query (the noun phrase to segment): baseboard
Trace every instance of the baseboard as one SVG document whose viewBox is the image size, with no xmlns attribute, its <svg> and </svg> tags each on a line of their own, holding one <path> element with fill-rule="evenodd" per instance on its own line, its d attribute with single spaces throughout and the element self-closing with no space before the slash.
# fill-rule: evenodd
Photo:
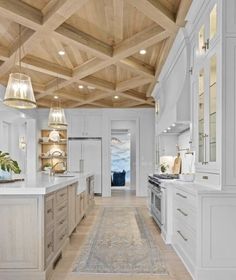
<svg viewBox="0 0 236 280">
<path fill-rule="evenodd" d="M 197 269 L 196 272 L 196 280 L 224 280 L 222 279 L 229 280 L 235 280 L 236 278 L 236 268 L 229 268 L 225 269 L 219 268 L 221 269 L 215 268 L 205 268 L 203 269 Z"/>
</svg>

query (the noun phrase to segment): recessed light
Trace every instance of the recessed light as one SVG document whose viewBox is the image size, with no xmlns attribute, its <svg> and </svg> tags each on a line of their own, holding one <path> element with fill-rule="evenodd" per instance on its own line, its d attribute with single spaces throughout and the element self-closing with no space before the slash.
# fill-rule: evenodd
<svg viewBox="0 0 236 280">
<path fill-rule="evenodd" d="M 165 133 L 168 131 L 166 130 L 162 131 Z"/>
<path fill-rule="evenodd" d="M 166 129 L 171 130 L 171 128 L 169 127 Z"/>
<path fill-rule="evenodd" d="M 77 86 L 80 88 L 78 89 L 83 89 L 85 87 L 82 85 Z"/>
<path fill-rule="evenodd" d="M 173 122 L 172 127 L 175 127 L 177 125 L 174 123 Z"/>
<path fill-rule="evenodd" d="M 142 49 L 138 52 L 142 55 L 145 55 L 147 51 L 144 49 Z"/>
<path fill-rule="evenodd" d="M 65 55 L 65 51 L 61 50 L 59 52 L 58 50 L 58 54 L 61 56 L 64 56 Z"/>
<path fill-rule="evenodd" d="M 119 96 L 115 95 L 114 98 L 115 99 L 119 99 Z"/>
<path fill-rule="evenodd" d="M 58 99 L 58 96 L 54 96 L 54 99 Z"/>
<path fill-rule="evenodd" d="M 87 86 L 88 89 L 93 90 L 96 88 L 93 86 Z"/>
</svg>

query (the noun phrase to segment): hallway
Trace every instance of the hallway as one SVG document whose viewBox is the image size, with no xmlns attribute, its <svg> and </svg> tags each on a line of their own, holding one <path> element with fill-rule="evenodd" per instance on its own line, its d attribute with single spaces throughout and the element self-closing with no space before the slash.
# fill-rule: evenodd
<svg viewBox="0 0 236 280">
<path fill-rule="evenodd" d="M 80 280 L 107 279 L 116 280 L 120 279 L 125 280 L 133 279 L 152 280 L 190 280 L 192 279 L 186 270 L 183 264 L 170 246 L 165 245 L 160 235 L 160 231 L 159 230 L 148 213 L 146 206 L 146 199 L 134 196 L 133 192 L 115 190 L 113 193 L 111 198 L 104 198 L 98 197 L 96 199 L 94 208 L 80 224 L 71 238 L 70 242 L 65 251 L 53 274 L 52 280 Z M 115 273 L 81 273 L 73 272 L 75 269 L 75 263 L 77 263 L 80 255 L 84 250 L 85 246 L 97 230 L 97 227 L 100 223 L 101 213 L 108 210 L 112 212 L 118 209 L 118 210 L 122 211 L 122 207 L 125 214 L 124 217 L 132 215 L 132 209 L 136 209 L 135 211 L 140 212 L 144 220 L 144 222 L 151 234 L 153 241 L 159 250 L 166 272 L 158 274 L 144 273 L 118 273 L 122 271 Z M 134 227 L 134 223 L 128 224 L 122 229 L 124 229 L 132 235 L 132 228 Z M 107 223 L 108 216 L 106 215 L 102 223 Z M 108 236 L 112 234 L 112 229 L 108 229 Z M 104 244 L 103 250 L 109 249 Z M 118 230 L 117 235 L 122 235 L 122 233 Z M 143 234 L 141 234 L 142 242 L 143 244 Z M 113 213 L 114 218 L 118 219 Z M 124 219 L 124 223 L 128 221 Z M 129 227 L 128 231 L 125 227 Z M 115 219 L 114 224 L 115 226 L 116 221 Z"/>
</svg>

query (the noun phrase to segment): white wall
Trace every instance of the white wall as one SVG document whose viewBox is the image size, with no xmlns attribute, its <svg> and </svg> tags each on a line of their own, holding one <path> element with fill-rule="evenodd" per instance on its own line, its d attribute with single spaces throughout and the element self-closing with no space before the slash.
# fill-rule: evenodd
<svg viewBox="0 0 236 280">
<path fill-rule="evenodd" d="M 149 109 L 141 108 L 139 109 L 69 109 L 65 111 L 68 123 L 70 122 L 70 115 L 85 113 L 88 114 L 98 114 L 102 115 L 102 172 L 103 196 L 111 196 L 110 170 L 111 166 L 110 161 L 110 150 L 111 128 L 111 121 L 136 121 L 136 155 L 139 159 L 139 164 L 137 168 L 138 172 L 136 187 L 136 196 L 147 196 L 147 176 L 154 171 L 154 109 Z M 37 118 L 38 130 L 43 129 L 47 129 L 48 110 L 44 109 L 39 109 L 37 112 Z"/>
<path fill-rule="evenodd" d="M 32 174 L 36 172 L 36 156 L 37 158 L 36 147 L 37 139 L 35 134 L 36 130 L 35 115 L 35 110 L 17 110 L 4 105 L 1 101 L 3 99 L 5 91 L 5 87 L 0 85 L 0 150 L 4 151 L 9 152 L 11 157 L 18 162 L 23 174 L 24 173 Z M 27 144 L 26 150 L 19 149 L 19 138 L 23 136 Z"/>
</svg>

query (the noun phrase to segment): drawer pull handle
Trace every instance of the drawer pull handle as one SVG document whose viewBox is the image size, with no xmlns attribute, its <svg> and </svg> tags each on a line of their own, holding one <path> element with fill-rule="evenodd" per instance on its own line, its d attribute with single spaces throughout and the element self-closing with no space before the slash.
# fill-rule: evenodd
<svg viewBox="0 0 236 280">
<path fill-rule="evenodd" d="M 189 240 L 181 233 L 182 232 L 178 230 L 177 233 L 181 236 L 183 240 L 187 242 Z"/>
<path fill-rule="evenodd" d="M 179 211 L 182 215 L 187 216 L 189 215 L 183 211 L 179 208 L 176 210 Z"/>
<path fill-rule="evenodd" d="M 208 176 L 202 176 L 202 179 L 207 180 L 208 180 Z"/>
<path fill-rule="evenodd" d="M 185 196 L 180 193 L 177 193 L 175 194 L 183 198 L 187 199 L 187 196 Z"/>
<path fill-rule="evenodd" d="M 65 219 L 61 220 L 59 224 L 62 225 L 65 221 Z"/>
<path fill-rule="evenodd" d="M 54 212 L 52 210 L 52 208 L 47 210 L 47 214 Z"/>
<path fill-rule="evenodd" d="M 47 246 L 48 249 L 53 247 L 53 242 L 50 242 Z"/>
</svg>

